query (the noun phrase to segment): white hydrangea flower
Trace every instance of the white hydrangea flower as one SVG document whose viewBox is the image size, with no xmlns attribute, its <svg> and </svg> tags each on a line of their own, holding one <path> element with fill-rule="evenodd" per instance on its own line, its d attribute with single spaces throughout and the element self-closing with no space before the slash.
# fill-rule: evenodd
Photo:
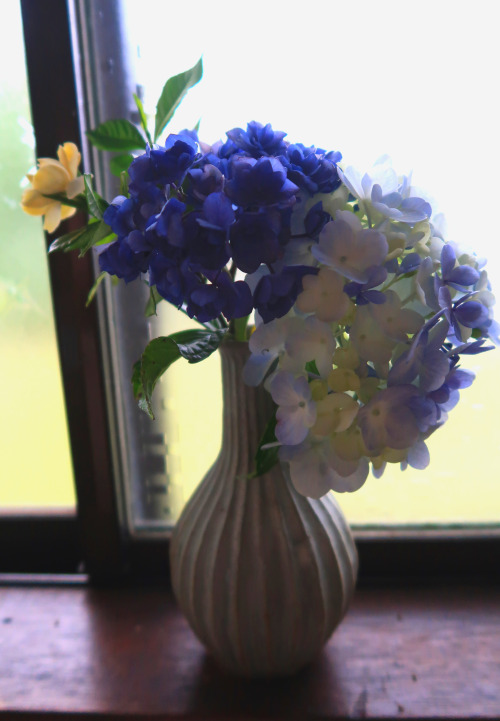
<svg viewBox="0 0 500 721">
<path fill-rule="evenodd" d="M 416 311 L 410 310 L 402 307 L 401 300 L 396 292 L 389 290 L 385 293 L 386 297 L 386 302 L 377 305 L 373 303 L 369 305 L 370 312 L 375 322 L 382 333 L 393 340 L 400 342 L 406 342 L 408 338 L 408 334 L 413 334 L 417 332 L 423 324 L 424 320 Z"/>
<path fill-rule="evenodd" d="M 319 498 L 332 490 L 339 492 L 352 492 L 358 490 L 364 483 L 368 475 L 369 468 L 367 458 L 362 458 L 351 463 L 345 463 L 336 454 L 329 440 L 314 442 L 309 440 L 294 448 L 280 448 L 280 459 L 287 462 L 291 480 L 297 491 L 303 495 L 313 498 Z M 285 463 L 285 472 L 288 467 Z"/>
<path fill-rule="evenodd" d="M 306 275 L 302 280 L 303 292 L 297 297 L 296 306 L 301 312 L 314 314 L 320 321 L 331 322 L 338 321 L 346 315 L 352 305 L 347 295 L 343 292 L 344 280 L 338 273 L 328 268 L 321 268 L 317 275 Z"/>
<path fill-rule="evenodd" d="M 280 354 L 284 353 L 284 345 L 287 333 L 287 329 L 289 318 L 284 317 L 265 324 L 261 322 L 249 338 L 249 347 L 251 354 L 244 367 L 243 372 L 243 379 L 246 384 L 252 386 L 256 386 L 260 384 L 276 359 Z"/>
<path fill-rule="evenodd" d="M 318 245 L 312 248 L 312 252 L 316 259 L 328 267 L 332 268 L 345 277 L 357 282 L 364 283 L 369 279 L 369 269 L 373 266 L 381 265 L 385 261 L 389 248 L 385 235 L 379 231 L 363 228 L 360 220 L 351 211 L 339 211 L 335 220 L 326 224 L 320 234 Z"/>
<path fill-rule="evenodd" d="M 353 195 L 365 203 L 369 203 L 380 215 L 402 223 L 414 224 L 427 219 L 431 216 L 432 210 L 431 206 L 424 198 L 418 197 L 411 184 L 411 176 L 403 176 L 399 178 L 392 167 L 391 162 L 387 155 L 379 159 L 371 170 L 363 175 L 351 166 L 339 172 L 341 178 Z"/>
<path fill-rule="evenodd" d="M 270 391 L 273 399 L 278 406 L 276 416 L 278 421 L 275 432 L 277 440 L 281 443 L 287 445 L 296 445 L 304 441 L 308 434 L 310 428 L 314 425 L 316 418 L 316 404 L 311 398 L 311 391 L 306 378 L 302 376 L 296 377 L 291 373 L 280 371 L 274 376 L 270 384 Z"/>
<path fill-rule="evenodd" d="M 293 372 L 302 372 L 306 363 L 315 359 L 317 369 L 322 377 L 326 377 L 332 369 L 332 357 L 337 345 L 330 326 L 313 316 L 309 316 L 305 320 L 297 318 L 294 323 L 287 326 L 287 337 L 285 343 L 286 354 L 281 359 L 281 368 Z"/>
<path fill-rule="evenodd" d="M 373 186 L 378 185 L 384 195 L 397 191 L 398 187 L 398 177 L 391 164 L 390 158 L 386 155 L 378 159 L 372 168 L 367 172 L 362 175 L 357 169 L 351 166 L 342 171 L 339 168 L 339 174 L 343 182 L 354 196 L 361 200 L 366 200 L 371 201 Z"/>
<path fill-rule="evenodd" d="M 381 329 L 375 321 L 371 312 L 370 305 L 357 306 L 355 319 L 350 331 L 350 340 L 353 346 L 361 358 L 367 361 L 373 361 L 379 363 L 385 363 L 389 361 L 392 355 L 396 342 L 383 333 Z"/>
<path fill-rule="evenodd" d="M 359 405 L 351 396 L 346 393 L 341 392 L 333 393 L 327 395 L 316 403 L 316 421 L 310 432 L 317 436 L 328 436 L 335 432 L 341 432 L 347 430 L 352 424 L 359 410 Z"/>
</svg>

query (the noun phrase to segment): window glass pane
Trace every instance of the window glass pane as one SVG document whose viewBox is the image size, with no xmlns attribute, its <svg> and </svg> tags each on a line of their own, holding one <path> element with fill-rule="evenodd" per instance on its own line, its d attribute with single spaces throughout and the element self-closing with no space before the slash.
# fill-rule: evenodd
<svg viewBox="0 0 500 721">
<path fill-rule="evenodd" d="M 9 2 L 1 6 L 2 28 L 9 41 L 0 45 L 0 225 L 2 229 L 0 248 L 0 374 L 2 380 L 2 402 L 0 408 L 0 444 L 2 464 L 0 475 L 0 508 L 74 506 L 75 498 L 64 407 L 51 303 L 46 254 L 41 220 L 23 214 L 20 205 L 24 174 L 34 165 L 34 143 L 31 125 L 24 59 L 22 30 L 19 3 Z"/>
<path fill-rule="evenodd" d="M 300 13 L 280 3 L 253 3 L 251 12 L 239 14 L 231 2 L 191 2 L 188 21 L 182 5 L 162 7 L 150 0 L 139 2 L 127 2 L 131 30 L 137 46 L 138 79 L 145 89 L 145 108 L 152 113 L 165 78 L 192 66 L 203 53 L 204 80 L 189 93 L 170 126 L 171 133 L 193 125 L 201 117 L 200 138 L 209 143 L 225 137 L 225 130 L 256 120 L 287 132 L 290 141 L 342 151 L 344 163 L 365 170 L 382 154 L 389 154 L 398 173 L 413 173 L 413 181 L 433 199 L 434 210 L 446 213 L 448 238 L 487 257 L 493 288 L 500 292 L 498 231 L 493 208 L 500 151 L 496 133 L 500 119 L 494 89 L 500 60 L 493 6 L 481 0 L 473 5 L 423 2 L 415 6 L 393 2 L 347 4 L 312 2 L 300 5 Z M 430 440 L 431 463 L 427 470 L 402 472 L 394 466 L 380 479 L 370 477 L 361 491 L 339 499 L 352 523 L 494 522 L 500 520 L 500 492 L 491 459 L 499 439 L 495 415 L 500 399 L 498 350 L 466 360 L 462 366 L 478 373 L 474 385 L 461 392 L 461 400 L 446 424 Z M 171 413 L 170 474 L 180 496 L 188 497 L 215 455 L 220 437 L 220 425 L 211 422 L 220 416 L 218 365 L 214 362 L 196 367 L 180 366 L 164 379 L 165 402 Z M 192 458 L 192 436 L 205 439 L 197 449 L 196 465 Z M 184 327 L 183 317 L 173 320 L 168 310 L 167 327 Z M 199 422 L 199 430 L 193 432 L 194 421 Z"/>
</svg>

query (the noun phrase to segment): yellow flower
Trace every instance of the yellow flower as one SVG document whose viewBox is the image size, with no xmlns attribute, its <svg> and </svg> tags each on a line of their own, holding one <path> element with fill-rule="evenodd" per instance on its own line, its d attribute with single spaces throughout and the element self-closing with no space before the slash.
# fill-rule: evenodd
<svg viewBox="0 0 500 721">
<path fill-rule="evenodd" d="M 83 176 L 77 176 L 77 172 L 81 159 L 80 152 L 75 144 L 68 142 L 58 148 L 57 153 L 59 160 L 48 158 L 39 158 L 37 173 L 26 175 L 33 187 L 24 191 L 21 201 L 21 208 L 29 215 L 45 215 L 43 228 L 49 232 L 53 232 L 63 220 L 74 215 L 77 209 L 65 205 L 58 201 L 44 196 L 64 193 L 70 200 L 84 191 L 84 181 Z"/>
</svg>

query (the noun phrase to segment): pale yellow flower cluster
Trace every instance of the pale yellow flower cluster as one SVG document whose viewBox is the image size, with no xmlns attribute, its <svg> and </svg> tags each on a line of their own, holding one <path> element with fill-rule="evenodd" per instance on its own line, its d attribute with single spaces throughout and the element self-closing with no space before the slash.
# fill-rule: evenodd
<svg viewBox="0 0 500 721">
<path fill-rule="evenodd" d="M 43 228 L 50 233 L 55 231 L 61 221 L 74 215 L 76 209 L 46 196 L 56 194 L 64 194 L 71 200 L 84 191 L 84 177 L 77 175 L 81 159 L 80 153 L 75 143 L 67 142 L 60 146 L 57 151 L 58 159 L 44 158 L 38 159 L 38 169 L 36 173 L 26 175 L 33 187 L 24 191 L 21 201 L 22 208 L 28 215 L 45 215 Z"/>
</svg>

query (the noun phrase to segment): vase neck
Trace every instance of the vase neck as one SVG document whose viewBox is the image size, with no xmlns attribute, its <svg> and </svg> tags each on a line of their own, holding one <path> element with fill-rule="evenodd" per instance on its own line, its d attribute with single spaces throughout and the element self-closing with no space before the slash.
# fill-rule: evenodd
<svg viewBox="0 0 500 721">
<path fill-rule="evenodd" d="M 231 342 L 220 345 L 224 407 L 223 412 L 223 437 L 222 448 L 237 448 L 244 449 L 248 452 L 249 460 L 253 460 L 263 433 L 273 413 L 274 405 L 270 394 L 261 386 L 255 388 L 247 385 L 243 382 L 243 368 L 249 356 L 248 344 L 240 342 Z"/>
</svg>

